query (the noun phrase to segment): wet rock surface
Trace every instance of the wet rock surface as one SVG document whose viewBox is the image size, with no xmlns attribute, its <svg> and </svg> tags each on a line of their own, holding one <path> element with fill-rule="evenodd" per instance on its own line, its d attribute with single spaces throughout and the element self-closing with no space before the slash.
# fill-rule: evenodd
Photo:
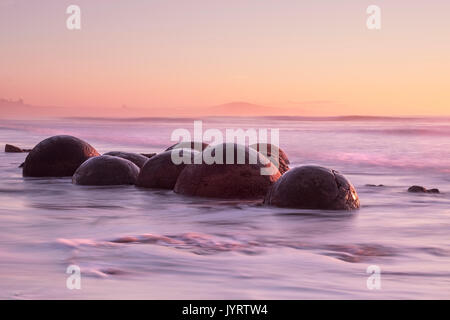
<svg viewBox="0 0 450 320">
<path fill-rule="evenodd" d="M 16 153 L 29 152 L 32 150 L 30 149 L 23 149 L 14 145 L 9 144 L 5 144 L 5 148 L 4 151 L 8 153 Z"/>
<path fill-rule="evenodd" d="M 140 168 L 142 168 L 149 158 L 140 154 L 127 152 L 117 151 L 113 151 L 103 154 L 106 155 L 114 156 L 128 160 L 132 162 Z"/>
<path fill-rule="evenodd" d="M 252 148 L 262 153 L 267 156 L 268 159 L 272 161 L 274 165 L 278 168 L 281 174 L 283 174 L 289 170 L 289 166 L 290 162 L 285 152 L 280 148 L 272 144 L 263 143 L 259 143 L 257 144 L 251 145 L 250 148 Z M 272 159 L 272 155 L 274 150 L 278 151 L 278 160 L 276 159 Z"/>
<path fill-rule="evenodd" d="M 188 165 L 181 173 L 175 186 L 174 191 L 182 195 L 222 198 L 247 199 L 254 199 L 263 198 L 267 191 L 272 185 L 281 175 L 278 170 L 269 160 L 252 148 L 235 144 L 222 144 L 217 146 L 205 149 L 202 155 L 211 155 L 220 159 L 222 163 L 217 163 L 209 164 L 205 160 L 200 164 L 196 164 Z M 239 151 L 244 155 L 244 163 L 240 165 L 237 159 Z M 261 168 L 270 171 L 271 175 L 261 175 Z M 227 152 L 231 161 L 226 162 Z M 254 159 L 256 163 L 251 164 L 249 159 Z"/>
<path fill-rule="evenodd" d="M 356 209 L 360 207 L 359 199 L 355 189 L 351 183 L 341 174 L 334 170 L 317 166 L 305 166 L 292 169 L 285 173 L 274 185 L 269 191 L 265 199 L 265 204 L 288 208 L 311 209 L 338 210 L 347 210 Z"/>
<path fill-rule="evenodd" d="M 434 188 L 432 189 L 426 189 L 426 188 L 422 186 L 418 186 L 417 185 L 413 186 L 412 185 L 409 189 L 408 187 L 408 192 L 413 193 L 425 193 L 438 194 L 440 193 L 439 189 Z"/>
<path fill-rule="evenodd" d="M 180 174 L 187 164 L 183 163 L 177 164 L 172 161 L 172 152 L 177 152 L 178 157 L 186 157 L 191 164 L 195 155 L 200 153 L 190 149 L 173 149 L 173 150 L 160 153 L 148 160 L 141 170 L 135 186 L 147 188 L 154 188 L 173 189 Z"/>
<path fill-rule="evenodd" d="M 130 185 L 135 184 L 140 169 L 132 162 L 128 160 L 114 156 L 104 155 L 91 158 L 86 161 L 77 169 L 72 178 L 72 182 L 75 184 L 84 185 Z"/>
<path fill-rule="evenodd" d="M 157 154 L 158 153 L 141 153 L 141 155 L 147 157 L 147 158 L 151 158 Z"/>
<path fill-rule="evenodd" d="M 23 168 L 23 177 L 59 177 L 72 176 L 79 166 L 88 159 L 95 156 L 99 156 L 99 153 L 90 145 L 86 142 L 73 136 L 63 135 L 58 135 L 46 139 L 37 144 L 26 157 Z"/>
</svg>

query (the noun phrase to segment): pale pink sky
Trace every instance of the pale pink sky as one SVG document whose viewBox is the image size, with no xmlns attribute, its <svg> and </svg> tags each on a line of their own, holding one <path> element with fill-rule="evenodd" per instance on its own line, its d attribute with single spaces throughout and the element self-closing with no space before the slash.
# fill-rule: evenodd
<svg viewBox="0 0 450 320">
<path fill-rule="evenodd" d="M 51 0 L 29 1 L 0 0 L 0 98 L 15 99 L 22 98 L 32 105 L 101 108 L 118 108 L 124 104 L 132 108 L 144 108 L 149 112 L 166 108 L 168 115 L 177 108 L 187 110 L 234 101 L 244 101 L 292 110 L 292 114 L 325 115 L 346 114 L 389 115 L 450 115 L 450 0 L 411 1 L 373 0 L 286 1 L 274 0 L 176 0 L 128 1 L 86 0 Z M 66 30 L 66 7 L 71 4 L 80 5 L 82 12 L 82 31 Z M 373 3 L 382 8 L 382 30 L 372 32 L 366 28 L 366 8 Z"/>
</svg>

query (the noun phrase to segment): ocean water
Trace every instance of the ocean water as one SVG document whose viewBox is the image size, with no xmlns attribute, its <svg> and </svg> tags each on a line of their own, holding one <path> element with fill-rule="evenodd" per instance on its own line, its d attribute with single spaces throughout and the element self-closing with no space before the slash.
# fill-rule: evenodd
<svg viewBox="0 0 450 320">
<path fill-rule="evenodd" d="M 96 298 L 149 299 L 450 299 L 450 119 L 331 118 L 327 119 L 276 118 L 203 118 L 204 128 L 280 128 L 280 147 L 287 153 L 293 167 L 308 164 L 322 165 L 342 172 L 356 187 L 362 204 L 361 209 L 353 212 L 339 212 L 270 208 L 255 202 L 231 201 L 186 197 L 164 190 L 140 189 L 133 186 L 91 187 L 72 185 L 68 178 L 23 178 L 19 166 L 27 154 L 0 153 L 0 299 L 91 299 Z M 159 152 L 171 145 L 170 136 L 175 128 L 193 129 L 193 119 L 59 119 L 61 120 L 15 121 L 0 120 L 0 144 L 9 143 L 30 148 L 43 139 L 56 134 L 70 134 L 86 140 L 102 153 L 114 150 L 141 152 Z M 67 289 L 68 265 L 78 265 L 81 269 L 81 290 Z M 380 268 L 380 290 L 367 288 L 367 268 L 374 265 Z M 412 194 L 405 191 L 412 185 L 440 188 L 441 194 Z"/>
</svg>

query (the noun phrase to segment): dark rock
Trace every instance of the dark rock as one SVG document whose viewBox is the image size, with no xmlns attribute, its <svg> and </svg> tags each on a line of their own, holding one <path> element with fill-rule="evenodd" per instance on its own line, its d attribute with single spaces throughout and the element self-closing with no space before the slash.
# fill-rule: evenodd
<svg viewBox="0 0 450 320">
<path fill-rule="evenodd" d="M 426 193 L 427 191 L 427 189 L 421 186 L 410 186 L 412 187 L 408 188 L 408 192 L 417 193 Z"/>
<path fill-rule="evenodd" d="M 24 164 L 24 162 L 20 164 L 19 167 L 19 168 L 23 168 Z"/>
<path fill-rule="evenodd" d="M 284 207 L 306 209 L 347 210 L 356 209 L 360 207 L 359 199 L 355 189 L 351 183 L 342 175 L 338 171 L 316 166 L 304 166 L 292 169 L 282 176 L 274 185 L 268 193 L 264 202 L 269 205 Z"/>
<path fill-rule="evenodd" d="M 415 193 L 432 193 L 437 194 L 441 192 L 439 190 L 434 188 L 435 189 L 426 189 L 425 187 L 421 186 L 414 185 L 409 188 L 408 187 L 408 192 Z"/>
<path fill-rule="evenodd" d="M 201 144 L 202 151 L 209 146 L 209 144 L 202 142 L 191 142 L 187 141 L 189 142 L 180 142 L 173 145 L 166 149 L 165 151 L 169 151 L 175 149 L 183 149 L 181 148 L 190 149 L 196 149 L 196 144 Z M 201 150 L 196 150 L 199 151 Z"/>
<path fill-rule="evenodd" d="M 214 156 L 222 149 L 222 164 L 218 163 L 208 164 L 204 157 L 202 164 L 194 164 L 186 166 L 180 175 L 174 189 L 176 193 L 192 196 L 198 196 L 219 198 L 250 199 L 254 199 L 263 198 L 269 188 L 281 175 L 276 167 L 266 158 L 255 150 L 246 146 L 228 143 L 215 146 L 211 146 L 204 150 L 203 157 L 207 154 Z M 233 164 L 227 164 L 226 161 L 227 150 L 233 150 L 234 154 Z M 245 157 L 245 164 L 238 164 L 237 159 L 238 151 L 242 153 Z M 271 175 L 262 175 L 260 170 L 264 168 L 270 171 Z M 254 164 L 249 163 L 249 159 L 255 159 Z"/>
<path fill-rule="evenodd" d="M 289 170 L 289 166 L 290 162 L 285 152 L 280 148 L 272 144 L 263 143 L 260 143 L 252 145 L 250 147 L 260 152 L 263 151 L 267 153 L 266 157 L 273 162 L 273 163 L 279 170 L 281 174 L 283 174 L 287 171 Z M 277 159 L 272 159 L 271 157 L 272 153 L 272 150 L 278 150 L 278 162 Z M 264 149 L 265 147 L 265 150 L 261 150 Z"/>
<path fill-rule="evenodd" d="M 377 185 L 373 184 L 367 184 L 364 186 L 371 187 L 384 187 L 384 185 L 382 184 Z"/>
<path fill-rule="evenodd" d="M 135 186 L 149 188 L 154 188 L 173 189 L 181 171 L 186 167 L 186 163 L 175 164 L 172 160 L 172 152 L 178 152 L 179 157 L 189 157 L 192 164 L 195 155 L 200 153 L 194 150 L 186 149 L 173 149 L 173 150 L 160 153 L 148 160 L 141 170 Z"/>
<path fill-rule="evenodd" d="M 155 153 L 142 153 L 140 154 L 148 158 L 151 158 L 157 154 Z"/>
<path fill-rule="evenodd" d="M 59 135 L 45 139 L 35 146 L 26 158 L 23 169 L 23 177 L 59 177 L 72 176 L 79 166 L 90 157 L 99 156 L 99 153 L 89 144 L 73 136 Z"/>
<path fill-rule="evenodd" d="M 77 169 L 72 178 L 72 182 L 75 184 L 84 185 L 131 185 L 135 183 L 140 169 L 131 161 L 115 156 L 104 155 L 102 156 L 92 157 L 86 161 Z"/>
<path fill-rule="evenodd" d="M 8 153 L 20 153 L 25 151 L 20 148 L 16 146 L 8 144 L 5 145 L 5 149 L 4 151 Z"/>
<path fill-rule="evenodd" d="M 126 152 L 116 151 L 113 151 L 103 154 L 106 155 L 114 156 L 128 160 L 132 162 L 140 168 L 142 168 L 149 158 L 144 156 L 140 154 Z"/>
</svg>

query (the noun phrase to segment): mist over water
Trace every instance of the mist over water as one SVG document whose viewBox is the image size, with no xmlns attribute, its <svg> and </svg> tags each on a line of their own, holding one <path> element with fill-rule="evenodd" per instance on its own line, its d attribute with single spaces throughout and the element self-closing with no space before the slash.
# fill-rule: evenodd
<svg viewBox="0 0 450 320">
<path fill-rule="evenodd" d="M 350 118 L 311 119 L 280 117 L 248 119 L 247 118 L 203 118 L 204 129 L 249 128 L 280 128 L 280 146 L 291 160 L 291 168 L 306 164 L 316 164 L 339 170 L 355 185 L 363 207 L 356 212 L 339 212 L 268 208 L 257 202 L 230 201 L 185 197 L 166 190 L 139 189 L 133 186 L 91 187 L 72 185 L 70 179 L 48 179 L 22 178 L 20 166 L 27 154 L 0 153 L 0 298 L 118 298 L 191 299 L 200 298 L 235 299 L 384 298 L 449 298 L 450 278 L 450 120 L 425 118 L 403 119 L 354 117 Z M 185 128 L 193 132 L 193 119 L 147 119 L 69 119 L 38 121 L 0 121 L 0 144 L 10 143 L 27 148 L 52 135 L 69 134 L 86 140 L 101 153 L 115 150 L 137 152 L 160 152 L 172 144 L 170 137 L 174 129 Z M 72 264 L 80 265 L 82 273 L 82 290 L 66 289 L 66 267 Z M 366 268 L 377 264 L 381 269 L 381 290 L 368 290 Z M 441 194 L 413 194 L 405 192 L 411 184 L 440 189 Z"/>
</svg>

